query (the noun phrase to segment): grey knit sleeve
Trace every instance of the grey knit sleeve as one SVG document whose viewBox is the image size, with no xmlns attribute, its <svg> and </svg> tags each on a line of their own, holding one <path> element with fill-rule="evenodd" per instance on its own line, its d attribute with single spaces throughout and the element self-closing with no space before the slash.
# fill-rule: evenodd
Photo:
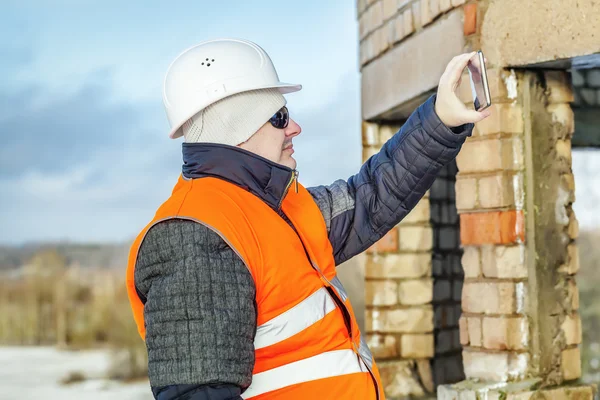
<svg viewBox="0 0 600 400">
<path fill-rule="evenodd" d="M 170 385 L 230 383 L 243 389 L 250 385 L 254 361 L 254 348 L 253 343 L 256 327 L 255 287 L 252 276 L 241 259 L 218 234 L 201 224 L 185 220 L 169 220 L 157 224 L 149 230 L 140 248 L 135 271 L 135 282 L 138 292 L 146 298 L 144 313 L 146 325 L 146 343 L 148 355 L 150 385 L 154 388 Z"/>
</svg>

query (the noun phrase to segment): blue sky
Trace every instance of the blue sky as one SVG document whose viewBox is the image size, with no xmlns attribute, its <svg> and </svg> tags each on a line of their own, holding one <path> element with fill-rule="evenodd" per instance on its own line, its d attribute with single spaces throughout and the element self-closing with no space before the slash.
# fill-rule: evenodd
<svg viewBox="0 0 600 400">
<path fill-rule="evenodd" d="M 66 0 L 42 1 L 4 0 L 0 17 L 0 175 L 0 216 L 1 222 L 0 243 L 19 243 L 38 240 L 111 241 L 129 240 L 152 217 L 155 210 L 170 192 L 181 167 L 180 142 L 167 139 L 168 126 L 161 100 L 161 86 L 165 71 L 172 59 L 184 49 L 203 40 L 224 36 L 250 39 L 263 47 L 270 55 L 282 80 L 303 85 L 303 91 L 287 96 L 289 108 L 303 128 L 303 133 L 295 142 L 302 183 L 309 185 L 328 182 L 351 175 L 360 166 L 359 74 L 357 60 L 357 29 L 354 4 L 344 0 L 289 2 L 274 1 L 166 2 L 162 1 Z"/>
<path fill-rule="evenodd" d="M 167 138 L 168 126 L 161 102 L 161 85 L 164 73 L 172 59 L 184 49 L 203 40 L 224 36 L 245 38 L 256 42 L 269 53 L 283 81 L 303 84 L 303 91 L 286 96 L 293 116 L 303 127 L 303 133 L 295 142 L 301 180 L 306 185 L 326 183 L 351 175 L 360 167 L 360 100 L 355 2 L 346 0 L 262 1 L 200 1 L 32 0 L 2 0 L 0 19 L 0 237 L 0 243 L 16 244 L 30 241 L 59 240 L 108 242 L 130 240 L 152 217 L 156 209 L 169 194 L 181 168 L 180 140 L 174 141 Z M 573 162 L 594 176 L 597 169 L 576 155 Z M 593 204 L 599 197 L 581 196 L 578 174 L 578 204 Z M 600 218 L 594 214 L 579 220 L 599 222 Z"/>
</svg>

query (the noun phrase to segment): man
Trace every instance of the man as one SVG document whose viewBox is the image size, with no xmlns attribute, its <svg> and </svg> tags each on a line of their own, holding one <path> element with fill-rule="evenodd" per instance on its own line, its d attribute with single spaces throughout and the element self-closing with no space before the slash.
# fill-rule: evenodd
<svg viewBox="0 0 600 400">
<path fill-rule="evenodd" d="M 398 133 L 349 180 L 339 180 L 330 185 L 305 189 L 298 181 L 292 140 L 302 132 L 300 127 L 290 116 L 283 94 L 300 90 L 302 86 L 281 83 L 268 55 L 256 44 L 242 40 L 224 39 L 204 42 L 182 53 L 170 66 L 165 79 L 163 98 L 171 128 L 170 138 L 184 137 L 182 174 L 171 195 L 131 247 L 127 278 L 130 300 L 139 331 L 148 348 L 150 382 L 154 396 L 159 400 L 274 399 L 385 399 L 378 369 L 357 325 L 348 297 L 336 275 L 335 267 L 367 249 L 406 216 L 432 184 L 440 167 L 454 159 L 474 124 L 489 114 L 468 110 L 453 93 L 471 54 L 459 55 L 449 63 L 440 81 L 438 92 L 416 110 Z"/>
</svg>

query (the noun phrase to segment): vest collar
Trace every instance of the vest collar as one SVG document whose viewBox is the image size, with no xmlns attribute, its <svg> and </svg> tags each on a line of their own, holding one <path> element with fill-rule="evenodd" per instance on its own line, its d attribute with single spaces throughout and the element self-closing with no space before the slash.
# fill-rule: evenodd
<svg viewBox="0 0 600 400">
<path fill-rule="evenodd" d="M 225 180 L 247 190 L 260 198 L 271 207 L 278 211 L 293 181 L 297 175 L 296 171 L 238 147 L 209 143 L 182 143 L 183 163 L 182 173 L 185 179 L 193 179 L 207 177 L 213 177 Z"/>
</svg>

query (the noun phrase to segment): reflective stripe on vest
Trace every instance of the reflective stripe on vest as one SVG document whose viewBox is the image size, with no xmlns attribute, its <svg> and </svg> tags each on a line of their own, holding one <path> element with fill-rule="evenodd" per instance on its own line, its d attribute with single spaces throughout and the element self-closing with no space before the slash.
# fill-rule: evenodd
<svg viewBox="0 0 600 400">
<path fill-rule="evenodd" d="M 258 327 L 254 343 L 255 349 L 263 348 L 282 341 L 298 333 L 322 319 L 330 312 L 334 310 L 336 306 L 327 289 L 323 287 L 290 309 Z"/>
<path fill-rule="evenodd" d="M 251 386 L 240 396 L 245 399 L 253 397 L 299 383 L 355 373 L 363 373 L 368 371 L 361 359 L 351 350 L 336 350 L 321 354 L 253 375 Z"/>
</svg>

